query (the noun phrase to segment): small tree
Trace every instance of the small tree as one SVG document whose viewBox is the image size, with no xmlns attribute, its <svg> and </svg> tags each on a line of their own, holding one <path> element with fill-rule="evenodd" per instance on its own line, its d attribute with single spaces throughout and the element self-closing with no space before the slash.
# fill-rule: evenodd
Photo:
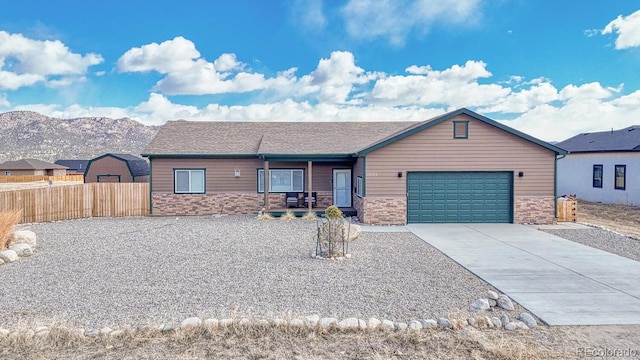
<svg viewBox="0 0 640 360">
<path fill-rule="evenodd" d="M 344 221 L 342 211 L 333 205 L 325 209 L 325 219 L 321 220 L 318 225 L 318 229 L 316 249 L 316 256 L 319 256 L 327 258 L 333 258 L 346 255 L 346 243 L 344 237 Z"/>
</svg>

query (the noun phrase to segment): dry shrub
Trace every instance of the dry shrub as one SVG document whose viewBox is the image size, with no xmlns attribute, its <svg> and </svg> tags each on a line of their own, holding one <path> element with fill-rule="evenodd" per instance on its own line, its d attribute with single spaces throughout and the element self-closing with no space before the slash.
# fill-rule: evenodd
<svg viewBox="0 0 640 360">
<path fill-rule="evenodd" d="M 0 213 L 0 250 L 5 249 L 7 246 L 13 232 L 15 225 L 20 222 L 22 212 L 18 210 L 19 211 L 12 211 Z"/>
<path fill-rule="evenodd" d="M 257 219 L 260 220 L 271 220 L 275 218 L 270 214 L 271 213 L 266 212 L 263 213 L 258 215 Z"/>
<path fill-rule="evenodd" d="M 0 358 L 23 359 L 129 358 L 134 359 L 195 359 L 208 358 L 287 359 L 291 358 L 306 359 L 389 359 L 394 358 L 417 359 L 564 359 L 570 357 L 565 348 L 551 350 L 554 344 L 537 341 L 538 329 L 521 332 L 509 332 L 498 330 L 480 330 L 469 327 L 459 331 L 426 330 L 422 331 L 342 331 L 338 328 L 324 329 L 279 325 L 234 324 L 229 326 L 212 328 L 201 326 L 186 330 L 178 330 L 166 333 L 158 331 L 142 332 L 126 332 L 123 336 L 115 338 L 108 336 L 93 337 L 79 335 L 69 328 L 51 326 L 49 336 L 43 337 L 21 335 L 13 338 L 0 336 Z"/>
<path fill-rule="evenodd" d="M 280 217 L 280 220 L 287 221 L 292 220 L 296 218 L 295 214 L 292 211 L 288 210 Z"/>
<path fill-rule="evenodd" d="M 317 216 L 315 212 L 313 211 L 307 211 L 302 217 L 302 219 L 307 220 L 316 220 L 317 218 Z"/>
</svg>

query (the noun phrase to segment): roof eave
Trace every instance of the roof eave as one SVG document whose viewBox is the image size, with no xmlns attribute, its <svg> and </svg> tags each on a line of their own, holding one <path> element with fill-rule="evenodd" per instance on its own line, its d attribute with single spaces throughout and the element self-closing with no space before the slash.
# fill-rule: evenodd
<svg viewBox="0 0 640 360">
<path fill-rule="evenodd" d="M 259 156 L 256 154 L 201 154 L 203 153 L 195 154 L 168 154 L 148 153 L 144 153 L 140 155 L 149 159 L 156 158 L 256 158 Z"/>
</svg>

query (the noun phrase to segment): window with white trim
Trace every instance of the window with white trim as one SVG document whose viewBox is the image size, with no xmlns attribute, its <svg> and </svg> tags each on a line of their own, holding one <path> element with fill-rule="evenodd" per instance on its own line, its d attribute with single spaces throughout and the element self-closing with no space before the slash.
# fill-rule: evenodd
<svg viewBox="0 0 640 360">
<path fill-rule="evenodd" d="M 359 197 L 363 197 L 363 179 L 361 176 L 357 176 L 356 179 L 356 195 Z"/>
<path fill-rule="evenodd" d="M 205 193 L 205 169 L 174 169 L 174 192 L 184 194 Z"/>
<path fill-rule="evenodd" d="M 269 192 L 279 193 L 280 192 L 304 192 L 304 169 L 270 169 L 269 172 L 270 175 L 269 180 Z M 258 192 L 264 192 L 264 169 L 258 169 Z"/>
</svg>

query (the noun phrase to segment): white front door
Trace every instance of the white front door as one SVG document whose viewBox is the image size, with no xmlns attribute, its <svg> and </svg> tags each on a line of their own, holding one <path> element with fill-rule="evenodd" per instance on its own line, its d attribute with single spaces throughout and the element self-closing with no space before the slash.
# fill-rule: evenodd
<svg viewBox="0 0 640 360">
<path fill-rule="evenodd" d="M 333 169 L 333 195 L 334 205 L 338 207 L 351 207 L 351 169 Z"/>
</svg>

